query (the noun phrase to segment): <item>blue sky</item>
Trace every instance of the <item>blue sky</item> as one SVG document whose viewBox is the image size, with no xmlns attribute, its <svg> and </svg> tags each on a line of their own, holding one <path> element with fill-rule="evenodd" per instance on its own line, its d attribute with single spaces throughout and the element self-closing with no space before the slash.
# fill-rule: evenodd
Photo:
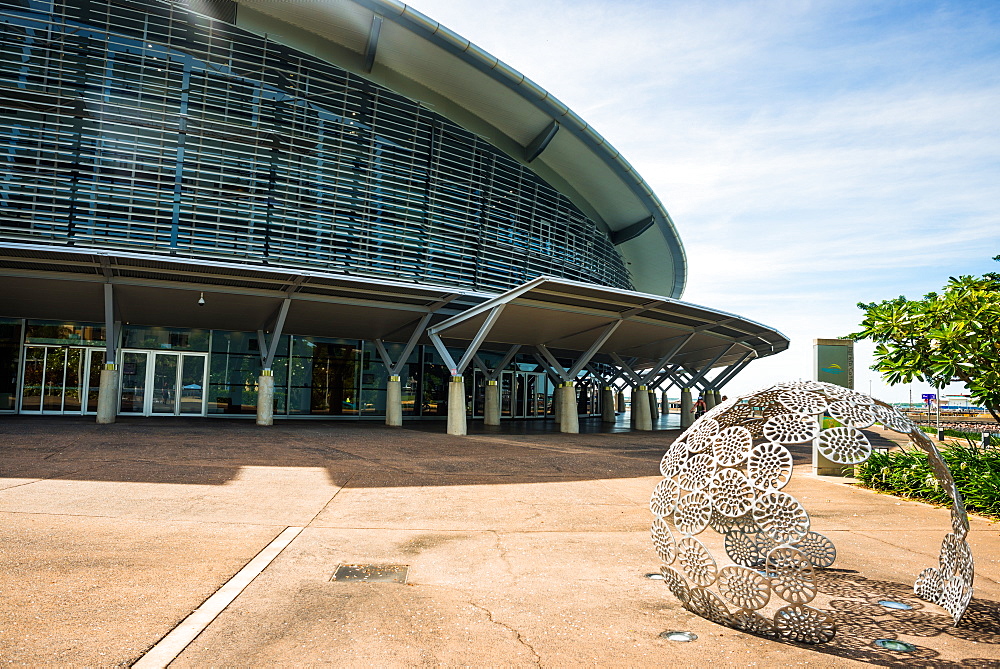
<svg viewBox="0 0 1000 669">
<path fill-rule="evenodd" d="M 732 395 L 780 380 L 812 377 L 812 339 L 841 336 L 856 329 L 862 313 L 854 305 L 904 295 L 914 298 L 941 287 L 950 275 L 1000 271 L 1000 216 L 1000 2 L 836 1 L 725 2 L 510 0 L 411 0 L 410 5 L 466 37 L 549 90 L 603 134 L 641 173 L 667 207 L 683 239 L 691 268 L 685 300 L 739 314 L 781 330 L 793 340 L 789 352 L 753 363 L 727 389 Z M 909 387 L 887 388 L 869 368 L 871 345 L 859 344 L 855 387 L 891 401 L 908 401 Z M 915 384 L 912 391 L 916 398 L 928 388 Z"/>
</svg>

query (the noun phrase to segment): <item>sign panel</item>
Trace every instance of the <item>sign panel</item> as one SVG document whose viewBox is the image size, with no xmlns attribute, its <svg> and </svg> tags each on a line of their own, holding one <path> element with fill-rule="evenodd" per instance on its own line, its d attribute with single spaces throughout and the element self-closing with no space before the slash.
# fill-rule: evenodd
<svg viewBox="0 0 1000 669">
<path fill-rule="evenodd" d="M 842 339 L 816 339 L 814 342 L 815 380 L 826 382 L 848 388 L 854 389 L 854 370 L 853 341 Z"/>
<path fill-rule="evenodd" d="M 931 401 L 936 400 L 936 394 L 922 394 L 922 400 L 925 401 Z"/>
</svg>

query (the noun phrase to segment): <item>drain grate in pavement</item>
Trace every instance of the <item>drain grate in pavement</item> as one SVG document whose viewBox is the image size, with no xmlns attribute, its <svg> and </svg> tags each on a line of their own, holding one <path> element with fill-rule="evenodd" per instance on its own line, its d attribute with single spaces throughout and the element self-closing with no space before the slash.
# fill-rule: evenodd
<svg viewBox="0 0 1000 669">
<path fill-rule="evenodd" d="M 406 583 L 408 567 L 404 565 L 343 565 L 338 566 L 330 581 L 349 581 Z"/>
</svg>

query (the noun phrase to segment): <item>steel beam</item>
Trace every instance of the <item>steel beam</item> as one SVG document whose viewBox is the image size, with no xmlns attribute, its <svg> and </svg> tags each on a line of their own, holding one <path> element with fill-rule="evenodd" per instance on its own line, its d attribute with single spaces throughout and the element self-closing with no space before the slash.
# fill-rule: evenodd
<svg viewBox="0 0 1000 669">
<path fill-rule="evenodd" d="M 582 371 L 584 367 L 607 341 L 625 320 L 616 320 L 608 325 L 605 329 L 585 352 L 581 356 L 574 365 L 569 372 L 570 380 L 574 379 Z"/>
<path fill-rule="evenodd" d="M 374 65 L 383 18 L 380 14 L 374 14 L 365 50 L 362 71 L 367 74 L 371 72 Z"/>
<path fill-rule="evenodd" d="M 554 120 L 532 140 L 525 149 L 525 161 L 530 163 L 538 157 L 546 148 L 555 136 L 560 127 L 559 122 Z"/>
</svg>

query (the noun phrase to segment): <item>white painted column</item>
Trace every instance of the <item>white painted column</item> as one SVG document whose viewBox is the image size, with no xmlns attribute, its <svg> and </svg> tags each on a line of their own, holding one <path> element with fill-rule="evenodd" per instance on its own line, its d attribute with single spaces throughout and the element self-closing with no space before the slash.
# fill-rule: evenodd
<svg viewBox="0 0 1000 669">
<path fill-rule="evenodd" d="M 115 423 L 117 414 L 119 393 L 119 371 L 116 365 L 112 363 L 107 365 L 101 370 L 96 421 L 99 424 L 108 424 Z"/>
<path fill-rule="evenodd" d="M 496 380 L 487 380 L 485 389 L 484 424 L 498 426 L 501 421 L 500 392 L 499 382 Z"/>
<path fill-rule="evenodd" d="M 393 375 L 389 377 L 387 383 L 386 414 L 385 425 L 390 426 L 401 427 L 403 415 L 402 407 L 401 386 L 401 377 Z"/>
<path fill-rule="evenodd" d="M 680 427 L 683 429 L 690 427 L 694 420 L 692 394 L 690 388 L 681 388 Z"/>
<path fill-rule="evenodd" d="M 631 407 L 634 420 L 634 429 L 641 431 L 648 431 L 652 430 L 650 411 L 650 406 L 647 387 L 640 385 L 635 388 L 632 393 Z"/>
<path fill-rule="evenodd" d="M 447 434 L 461 436 L 467 434 L 466 410 L 466 400 L 465 395 L 464 380 L 462 376 L 452 376 L 449 384 L 448 399 L 447 428 Z"/>
<path fill-rule="evenodd" d="M 564 433 L 579 433 L 579 420 L 576 391 L 575 385 L 571 382 L 562 385 L 560 396 L 560 431 Z"/>
<path fill-rule="evenodd" d="M 602 392 L 601 400 L 602 412 L 602 422 L 607 423 L 616 423 L 615 406 L 615 394 L 613 390 L 610 386 L 604 386 Z"/>
<path fill-rule="evenodd" d="M 263 369 L 258 379 L 257 410 L 256 424 L 260 426 L 268 426 L 273 425 L 274 383 L 273 373 L 271 369 Z"/>
</svg>

